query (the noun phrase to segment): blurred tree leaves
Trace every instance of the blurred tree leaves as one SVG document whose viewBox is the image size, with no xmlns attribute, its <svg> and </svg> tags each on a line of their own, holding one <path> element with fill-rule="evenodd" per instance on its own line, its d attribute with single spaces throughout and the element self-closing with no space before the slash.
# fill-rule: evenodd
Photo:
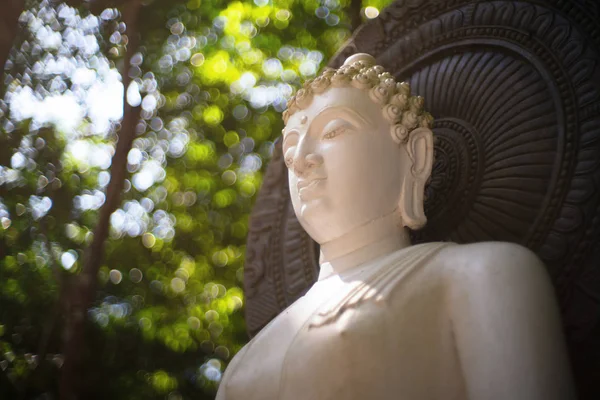
<svg viewBox="0 0 600 400">
<path fill-rule="evenodd" d="M 13 46 L 7 57 L 0 110 L 0 398 L 57 398 L 73 321 L 80 317 L 85 321 L 81 355 L 84 367 L 77 371 L 77 389 L 73 392 L 86 399 L 163 399 L 212 398 L 226 364 L 247 340 L 243 318 L 244 298 L 242 280 L 248 217 L 275 139 L 283 127 L 280 116 L 286 101 L 304 80 L 314 76 L 346 39 L 367 7 L 383 8 L 389 1 L 312 0 L 252 1 L 199 0 L 143 0 L 136 31 L 126 28 L 123 14 L 133 0 L 57 1 L 39 0 L 11 1 L 26 12 L 3 15 Z M 106 238 L 95 238 L 104 244 L 98 273 L 86 280 L 81 276 L 111 181 L 116 145 L 127 128 L 135 135 L 127 155 L 126 180 Z M 73 304 L 73 295 L 93 289 L 91 306 L 80 316 Z M 129 106 L 140 110 L 131 127 L 121 119 Z"/>
</svg>

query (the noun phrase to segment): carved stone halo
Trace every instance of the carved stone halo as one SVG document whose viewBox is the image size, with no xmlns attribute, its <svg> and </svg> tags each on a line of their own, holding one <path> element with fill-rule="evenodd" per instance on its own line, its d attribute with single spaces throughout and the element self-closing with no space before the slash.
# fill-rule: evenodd
<svg viewBox="0 0 600 400">
<path fill-rule="evenodd" d="M 466 121 L 453 118 L 442 118 L 435 122 L 434 132 L 436 139 L 434 161 L 430 182 L 425 190 L 425 205 L 428 222 L 425 230 L 413 232 L 413 242 L 421 242 L 428 241 L 424 237 L 424 232 L 434 232 L 435 238 L 430 240 L 446 240 L 450 238 L 458 242 L 466 242 L 460 238 L 452 238 L 452 232 L 448 228 L 458 225 L 468 214 L 473 202 L 473 188 L 478 186 L 481 166 L 480 159 L 482 152 L 475 128 L 469 125 Z M 451 213 L 447 212 L 447 203 L 456 205 Z M 468 181 L 461 181 L 461 177 L 469 176 Z"/>
</svg>

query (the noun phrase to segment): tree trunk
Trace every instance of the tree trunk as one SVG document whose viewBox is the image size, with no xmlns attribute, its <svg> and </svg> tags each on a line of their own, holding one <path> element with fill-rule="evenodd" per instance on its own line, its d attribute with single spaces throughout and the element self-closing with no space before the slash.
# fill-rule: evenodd
<svg viewBox="0 0 600 400">
<path fill-rule="evenodd" d="M 127 89 L 131 81 L 129 70 L 131 57 L 137 52 L 139 45 L 137 24 L 141 6 L 141 0 L 131 0 L 124 5 L 123 19 L 126 25 L 126 31 L 128 38 L 127 50 L 121 73 L 124 87 L 124 112 L 110 171 L 111 179 L 107 189 L 105 202 L 100 211 L 92 242 L 85 252 L 83 269 L 79 275 L 75 278 L 69 295 L 66 313 L 66 324 L 63 349 L 64 359 L 60 381 L 60 399 L 65 400 L 74 400 L 83 399 L 82 395 L 85 367 L 82 363 L 85 346 L 85 322 L 87 311 L 94 301 L 97 283 L 97 276 L 103 260 L 105 242 L 108 236 L 110 223 L 110 216 L 119 206 L 126 176 L 127 156 L 135 136 L 135 129 L 140 117 L 140 107 L 132 107 L 127 102 Z"/>
<path fill-rule="evenodd" d="M 0 89 L 0 96 L 4 96 L 4 69 L 18 31 L 18 21 L 20 16 L 24 9 L 24 0 L 5 0 L 0 8 Z"/>
<path fill-rule="evenodd" d="M 348 13 L 350 17 L 351 23 L 351 31 L 354 32 L 362 23 L 361 11 L 362 9 L 362 0 L 351 0 Z"/>
</svg>

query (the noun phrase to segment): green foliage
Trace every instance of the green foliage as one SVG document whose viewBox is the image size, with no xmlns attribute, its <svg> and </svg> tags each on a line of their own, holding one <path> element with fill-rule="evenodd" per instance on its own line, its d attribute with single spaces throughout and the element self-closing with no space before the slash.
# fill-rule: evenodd
<svg viewBox="0 0 600 400">
<path fill-rule="evenodd" d="M 145 0 L 139 23 L 140 46 L 127 71 L 134 81 L 127 90 L 131 105 L 141 104 L 141 118 L 128 159 L 128 176 L 120 208 L 113 214 L 93 303 L 86 316 L 84 388 L 96 398 L 125 399 L 155 399 L 212 398 L 226 364 L 247 340 L 243 318 L 244 297 L 242 283 L 248 218 L 275 140 L 282 128 L 280 115 L 288 99 L 305 78 L 312 78 L 350 35 L 349 0 L 226 1 L 222 0 Z M 129 42 L 119 9 L 109 8 L 96 17 L 85 10 L 40 0 L 26 4 L 29 8 L 21 17 L 21 30 L 6 68 L 4 101 L 0 102 L 0 287 L 0 398 L 34 398 L 44 393 L 56 396 L 65 347 L 61 341 L 70 311 L 64 296 L 78 281 L 110 179 L 109 169 L 123 107 L 119 72 Z M 390 1 L 368 1 L 363 4 L 380 8 Z"/>
</svg>

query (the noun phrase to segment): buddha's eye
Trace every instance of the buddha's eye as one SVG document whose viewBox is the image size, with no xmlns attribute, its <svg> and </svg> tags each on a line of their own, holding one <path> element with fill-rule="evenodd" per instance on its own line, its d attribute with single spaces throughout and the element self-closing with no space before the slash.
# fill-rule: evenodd
<svg viewBox="0 0 600 400">
<path fill-rule="evenodd" d="M 341 126 L 339 127 L 338 127 L 329 131 L 323 135 L 323 139 L 325 140 L 329 140 L 334 138 L 339 135 L 343 133 L 347 130 L 347 127 L 345 126 Z"/>
</svg>

